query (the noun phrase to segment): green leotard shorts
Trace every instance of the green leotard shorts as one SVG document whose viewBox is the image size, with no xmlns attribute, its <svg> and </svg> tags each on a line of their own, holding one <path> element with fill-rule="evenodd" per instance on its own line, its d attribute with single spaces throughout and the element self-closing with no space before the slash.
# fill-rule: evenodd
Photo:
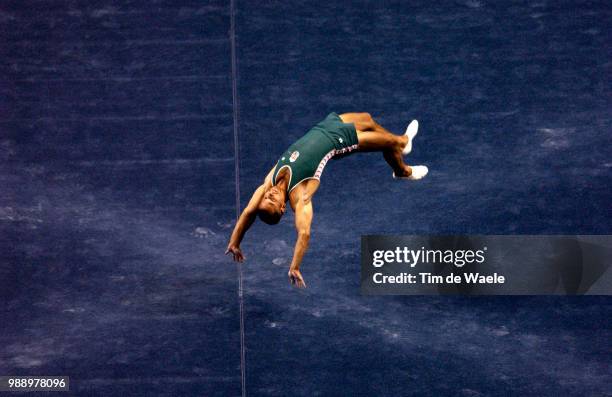
<svg viewBox="0 0 612 397">
<path fill-rule="evenodd" d="M 319 180 L 325 166 L 330 159 L 336 156 L 347 154 L 357 149 L 358 141 L 356 130 L 353 123 L 343 123 L 338 114 L 332 112 L 297 141 L 289 147 L 276 164 L 272 178 L 272 182 L 275 186 L 277 177 L 281 169 L 288 168 L 290 173 L 290 181 L 287 188 L 289 192 L 304 180 L 315 179 Z"/>
</svg>

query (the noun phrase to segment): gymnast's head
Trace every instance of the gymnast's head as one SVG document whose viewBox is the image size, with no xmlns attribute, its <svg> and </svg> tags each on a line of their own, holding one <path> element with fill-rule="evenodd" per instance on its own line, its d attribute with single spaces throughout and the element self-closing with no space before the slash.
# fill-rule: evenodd
<svg viewBox="0 0 612 397">
<path fill-rule="evenodd" d="M 280 188 L 276 186 L 271 186 L 264 194 L 257 208 L 257 214 L 262 221 L 270 225 L 274 225 L 279 222 L 285 212 L 285 206 L 286 196 Z"/>
</svg>

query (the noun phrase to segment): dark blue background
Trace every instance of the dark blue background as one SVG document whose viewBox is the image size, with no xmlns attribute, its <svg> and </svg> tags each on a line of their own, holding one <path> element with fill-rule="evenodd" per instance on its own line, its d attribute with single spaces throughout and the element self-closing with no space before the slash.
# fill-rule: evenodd
<svg viewBox="0 0 612 397">
<path fill-rule="evenodd" d="M 291 214 L 277 227 L 255 224 L 242 245 L 248 259 L 244 265 L 247 395 L 401 395 L 506 396 L 609 395 L 612 303 L 606 297 L 541 297 L 505 298 L 363 297 L 359 295 L 359 238 L 361 234 L 426 233 L 536 234 L 611 234 L 612 166 L 610 88 L 610 6 L 603 2 L 516 1 L 498 2 L 469 0 L 436 2 L 236 2 L 239 120 L 239 177 L 242 206 L 286 147 L 329 112 L 368 111 L 387 128 L 400 134 L 413 117 L 422 125 L 409 161 L 428 164 L 431 173 L 420 183 L 395 182 L 379 154 L 358 154 L 327 165 L 316 199 L 312 244 L 302 266 L 309 289 L 291 290 L 285 277 L 294 240 Z M 4 375 L 70 375 L 75 395 L 241 395 L 237 269 L 223 254 L 234 221 L 236 184 L 230 45 L 230 5 L 228 1 L 6 1 L 0 5 L 0 315 L 0 373 Z"/>
</svg>

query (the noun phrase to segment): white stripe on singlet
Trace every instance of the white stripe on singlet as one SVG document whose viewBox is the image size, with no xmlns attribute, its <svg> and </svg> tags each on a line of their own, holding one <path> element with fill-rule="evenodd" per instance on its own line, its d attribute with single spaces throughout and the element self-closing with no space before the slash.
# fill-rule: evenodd
<svg viewBox="0 0 612 397">
<path fill-rule="evenodd" d="M 336 155 L 347 153 L 357 149 L 358 145 L 357 144 L 338 150 L 334 149 L 327 153 L 320 162 L 314 175 L 314 178 L 320 179 L 322 173 L 327 163 L 330 159 Z"/>
</svg>

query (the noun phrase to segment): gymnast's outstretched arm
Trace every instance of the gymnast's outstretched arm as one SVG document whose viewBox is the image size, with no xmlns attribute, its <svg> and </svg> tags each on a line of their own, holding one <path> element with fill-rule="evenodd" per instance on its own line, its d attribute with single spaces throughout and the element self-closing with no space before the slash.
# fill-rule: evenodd
<svg viewBox="0 0 612 397">
<path fill-rule="evenodd" d="M 241 262 L 245 259 L 240 247 L 240 244 L 246 232 L 254 222 L 257 212 L 257 208 L 266 190 L 267 185 L 271 183 L 271 174 L 273 170 L 271 170 L 263 184 L 258 187 L 253 194 L 249 202 L 241 214 L 234 228 L 225 254 L 232 254 L 234 261 Z"/>
<path fill-rule="evenodd" d="M 297 234 L 297 239 L 294 251 L 293 259 L 288 274 L 290 283 L 300 288 L 305 288 L 306 285 L 299 269 L 304 255 L 308 247 L 310 236 L 310 232 L 313 213 L 312 203 L 310 199 L 306 200 L 300 200 L 296 203 L 295 214 L 295 223 Z"/>
</svg>

